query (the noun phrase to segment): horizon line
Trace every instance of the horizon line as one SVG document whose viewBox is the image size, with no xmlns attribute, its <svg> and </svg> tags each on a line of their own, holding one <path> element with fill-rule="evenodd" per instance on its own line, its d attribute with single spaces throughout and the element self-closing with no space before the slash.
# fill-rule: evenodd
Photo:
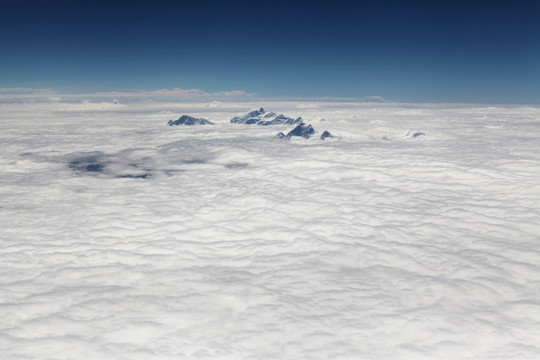
<svg viewBox="0 0 540 360">
<path fill-rule="evenodd" d="M 212 101 L 245 102 L 267 101 L 272 102 L 349 102 L 386 105 L 394 104 L 407 105 L 458 105 L 507 106 L 540 106 L 540 103 L 520 102 L 506 102 L 448 101 L 421 101 L 417 102 L 388 99 L 380 95 L 369 95 L 354 97 L 324 96 L 262 96 L 242 90 L 230 90 L 211 92 L 199 89 L 184 89 L 177 87 L 170 89 L 165 88 L 153 90 L 144 90 L 122 91 L 115 90 L 90 92 L 67 92 L 48 88 L 12 87 L 0 88 L 0 103 L 7 103 L 21 102 L 25 100 L 43 103 L 70 103 L 77 101 L 107 100 L 113 103 L 120 103 L 120 99 L 128 103 L 135 102 L 152 101 L 159 102 L 176 101 L 180 102 L 185 101 L 207 102 Z"/>
</svg>

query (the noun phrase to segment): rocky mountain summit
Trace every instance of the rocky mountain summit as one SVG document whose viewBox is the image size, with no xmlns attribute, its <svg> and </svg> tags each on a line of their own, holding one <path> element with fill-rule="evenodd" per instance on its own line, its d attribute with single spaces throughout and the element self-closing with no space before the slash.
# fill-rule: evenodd
<svg viewBox="0 0 540 360">
<path fill-rule="evenodd" d="M 303 121 L 301 117 L 296 118 L 296 119 L 288 117 L 282 114 L 278 115 L 273 112 L 267 112 L 261 107 L 260 109 L 251 111 L 243 116 L 233 117 L 229 122 L 236 124 L 243 124 L 250 125 L 254 124 L 263 126 L 276 125 L 292 125 L 299 124 Z"/>
<path fill-rule="evenodd" d="M 323 140 L 324 140 L 328 138 L 332 138 L 335 136 L 328 131 L 326 130 L 321 134 L 320 138 Z"/>
<path fill-rule="evenodd" d="M 307 125 L 302 122 L 292 130 L 285 135 L 283 132 L 279 132 L 275 137 L 282 139 L 289 139 L 294 136 L 301 137 L 308 139 L 309 138 L 316 133 L 316 131 L 311 124 Z M 334 137 L 331 133 L 325 130 L 320 137 L 323 141 L 327 138 Z"/>
<path fill-rule="evenodd" d="M 188 126 L 195 125 L 213 125 L 215 124 L 206 119 L 202 118 L 198 118 L 192 117 L 188 115 L 184 115 L 175 120 L 169 120 L 167 124 L 170 126 L 177 125 L 190 125 Z"/>
</svg>

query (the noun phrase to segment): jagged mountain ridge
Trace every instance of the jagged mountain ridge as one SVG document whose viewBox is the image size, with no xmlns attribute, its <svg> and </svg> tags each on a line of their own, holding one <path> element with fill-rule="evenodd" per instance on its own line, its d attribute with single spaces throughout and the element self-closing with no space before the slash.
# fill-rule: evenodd
<svg viewBox="0 0 540 360">
<path fill-rule="evenodd" d="M 167 124 L 170 126 L 177 125 L 190 125 L 188 126 L 197 125 L 214 125 L 214 123 L 206 119 L 202 118 L 196 118 L 188 115 L 184 115 L 175 120 L 169 120 Z"/>
<path fill-rule="evenodd" d="M 275 137 L 282 139 L 289 139 L 294 136 L 298 137 L 302 137 L 308 139 L 317 132 L 311 124 L 307 125 L 303 122 L 302 122 L 290 131 L 289 131 L 286 136 L 283 132 L 279 132 Z M 327 138 L 334 137 L 331 133 L 325 130 L 320 137 L 323 141 Z"/>
<path fill-rule="evenodd" d="M 243 124 L 250 125 L 254 124 L 263 126 L 276 125 L 294 125 L 302 123 L 303 121 L 301 117 L 296 118 L 296 119 L 288 117 L 282 114 L 278 115 L 273 112 L 267 112 L 261 107 L 260 109 L 251 111 L 243 116 L 239 116 L 231 118 L 230 122 L 234 124 Z"/>
</svg>

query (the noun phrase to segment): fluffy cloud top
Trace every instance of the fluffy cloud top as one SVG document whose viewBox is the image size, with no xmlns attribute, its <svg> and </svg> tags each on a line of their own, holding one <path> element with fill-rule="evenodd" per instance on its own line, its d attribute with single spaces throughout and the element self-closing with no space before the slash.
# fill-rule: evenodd
<svg viewBox="0 0 540 360">
<path fill-rule="evenodd" d="M 285 142 L 275 138 L 275 127 L 231 125 L 229 119 L 252 108 L 253 102 L 230 102 L 220 107 L 217 102 L 142 102 L 104 112 L 90 110 L 97 102 L 0 104 L 2 149 L 0 156 L 0 349 L 1 360 L 92 359 L 291 359 L 538 359 L 540 319 L 540 205 L 539 107 L 417 106 L 395 104 L 263 102 L 261 106 L 305 119 L 318 129 L 321 121 L 337 138 L 329 140 L 295 138 Z M 216 122 L 213 127 L 169 127 L 166 121 L 177 117 L 172 114 L 190 114 Z M 72 112 L 56 111 L 65 105 L 87 106 L 89 110 Z"/>
</svg>

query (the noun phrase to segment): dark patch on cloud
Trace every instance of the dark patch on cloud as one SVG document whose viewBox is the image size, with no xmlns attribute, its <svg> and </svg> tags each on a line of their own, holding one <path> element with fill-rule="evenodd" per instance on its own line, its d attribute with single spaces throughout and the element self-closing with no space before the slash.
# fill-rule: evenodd
<svg viewBox="0 0 540 360">
<path fill-rule="evenodd" d="M 83 155 L 79 157 L 76 157 L 68 163 L 69 168 L 73 170 L 78 172 L 101 173 L 105 172 L 106 162 L 105 154 L 98 152 L 94 152 L 88 155 Z"/>
<path fill-rule="evenodd" d="M 146 179 L 151 177 L 151 169 L 147 167 L 143 167 L 142 164 L 137 163 L 123 157 L 110 155 L 97 151 L 98 152 L 93 152 L 70 154 L 68 162 L 68 167 L 80 175 L 102 175 L 115 178 L 119 178 Z"/>
<path fill-rule="evenodd" d="M 229 163 L 224 166 L 228 169 L 238 169 L 247 167 L 250 164 L 244 163 Z"/>
<path fill-rule="evenodd" d="M 182 163 L 185 164 L 202 164 L 206 163 L 206 160 L 197 158 L 193 158 L 195 159 L 190 159 L 182 160 Z"/>
</svg>

